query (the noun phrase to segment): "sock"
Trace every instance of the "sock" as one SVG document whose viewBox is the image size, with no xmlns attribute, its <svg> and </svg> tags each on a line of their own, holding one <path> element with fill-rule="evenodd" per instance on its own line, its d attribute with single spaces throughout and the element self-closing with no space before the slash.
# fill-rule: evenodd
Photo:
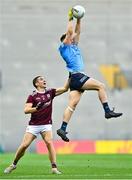
<svg viewBox="0 0 132 180">
<path fill-rule="evenodd" d="M 110 111 L 110 110 L 109 106 L 107 102 L 106 102 L 102 104 L 104 105 L 103 106 L 104 110 L 106 113 Z"/>
<path fill-rule="evenodd" d="M 66 131 L 67 124 L 68 123 L 63 121 L 61 127 L 62 130 L 65 131 Z"/>
<path fill-rule="evenodd" d="M 57 168 L 57 167 L 56 163 L 51 163 L 52 168 Z"/>
<path fill-rule="evenodd" d="M 12 163 L 15 167 L 17 165 L 17 161 L 15 161 Z"/>
</svg>

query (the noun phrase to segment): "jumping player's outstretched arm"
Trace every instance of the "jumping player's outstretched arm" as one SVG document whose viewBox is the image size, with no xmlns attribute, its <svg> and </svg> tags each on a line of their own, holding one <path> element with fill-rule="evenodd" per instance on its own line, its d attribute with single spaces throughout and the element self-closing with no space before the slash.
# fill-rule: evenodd
<svg viewBox="0 0 132 180">
<path fill-rule="evenodd" d="M 66 37 L 63 42 L 66 44 L 77 43 L 79 42 L 80 35 L 81 23 L 81 19 L 77 19 L 76 26 L 75 25 L 75 29 L 74 31 L 73 22 L 73 15 L 72 10 L 73 9 L 69 10 L 68 15 L 69 20 L 68 23 L 66 35 Z"/>
<path fill-rule="evenodd" d="M 67 92 L 69 88 L 69 80 L 67 80 L 64 85 L 64 86 L 56 89 L 56 94 L 55 95 L 57 96 L 62 94 L 63 93 Z"/>
<path fill-rule="evenodd" d="M 75 28 L 75 33 L 74 42 L 77 43 L 79 42 L 80 35 L 81 29 L 81 19 L 77 19 L 77 20 Z"/>
<path fill-rule="evenodd" d="M 68 13 L 68 22 L 66 34 L 66 37 L 63 42 L 66 44 L 71 44 L 73 37 L 74 31 L 73 22 L 73 18 L 72 9 L 70 9 Z"/>
</svg>

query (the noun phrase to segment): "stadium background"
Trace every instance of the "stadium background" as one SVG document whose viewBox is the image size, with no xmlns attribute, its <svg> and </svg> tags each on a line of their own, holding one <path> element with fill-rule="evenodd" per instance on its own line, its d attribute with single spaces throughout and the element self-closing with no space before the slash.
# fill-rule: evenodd
<svg viewBox="0 0 132 180">
<path fill-rule="evenodd" d="M 58 48 L 60 35 L 66 30 L 67 18 L 67 12 L 69 8 L 77 4 L 83 5 L 87 11 L 82 21 L 82 29 L 80 45 L 85 59 L 85 70 L 88 75 L 100 80 L 107 85 L 108 96 L 110 105 L 116 107 L 116 111 L 120 111 L 124 113 L 121 118 L 110 120 L 106 120 L 96 92 L 88 92 L 84 94 L 73 116 L 68 128 L 70 140 L 88 140 L 92 141 L 101 140 L 107 140 L 103 143 L 107 144 L 108 140 L 128 140 L 132 140 L 132 117 L 131 113 L 132 103 L 132 59 L 131 61 L 132 53 L 131 43 L 132 41 L 132 0 L 71 0 L 10 0 L 0 0 L 0 81 L 1 79 L 0 88 L 0 151 L 10 152 L 15 151 L 20 143 L 30 116 L 24 115 L 23 110 L 27 95 L 31 93 L 33 89 L 32 84 L 32 79 L 37 75 L 44 75 L 48 82 L 48 87 L 58 87 L 62 85 L 68 76 L 64 63 L 59 55 Z M 56 134 L 56 130 L 60 125 L 62 118 L 63 112 L 67 104 L 68 94 L 65 94 L 54 99 L 53 124 L 53 133 L 55 141 L 59 139 Z M 127 143 L 122 147 L 128 149 L 124 152 L 132 152 L 132 142 Z M 32 152 L 36 150 L 36 143 L 34 142 L 28 150 Z"/>
</svg>

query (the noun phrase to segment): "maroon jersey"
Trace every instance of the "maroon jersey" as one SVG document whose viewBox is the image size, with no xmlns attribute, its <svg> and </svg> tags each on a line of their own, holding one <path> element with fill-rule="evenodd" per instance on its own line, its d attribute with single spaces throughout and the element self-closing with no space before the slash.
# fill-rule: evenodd
<svg viewBox="0 0 132 180">
<path fill-rule="evenodd" d="M 27 99 L 26 103 L 31 103 L 34 105 L 31 107 L 36 107 L 37 103 L 40 102 L 45 102 L 43 107 L 41 108 L 43 109 L 38 110 L 38 111 L 31 114 L 31 118 L 29 122 L 29 125 L 41 125 L 52 124 L 52 103 L 53 99 L 55 96 L 55 94 L 56 90 L 54 89 L 49 89 L 44 92 L 33 91 L 32 95 L 29 95 L 28 99 Z"/>
</svg>

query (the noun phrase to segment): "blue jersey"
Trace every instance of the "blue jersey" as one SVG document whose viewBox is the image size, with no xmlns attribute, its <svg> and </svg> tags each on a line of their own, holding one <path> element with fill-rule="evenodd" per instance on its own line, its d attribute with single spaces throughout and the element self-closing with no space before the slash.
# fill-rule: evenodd
<svg viewBox="0 0 132 180">
<path fill-rule="evenodd" d="M 80 72 L 84 71 L 84 66 L 83 59 L 81 55 L 80 49 L 78 48 L 77 44 L 66 44 L 62 43 L 59 48 L 60 53 L 62 57 L 66 63 L 67 68 L 69 72 Z"/>
</svg>

